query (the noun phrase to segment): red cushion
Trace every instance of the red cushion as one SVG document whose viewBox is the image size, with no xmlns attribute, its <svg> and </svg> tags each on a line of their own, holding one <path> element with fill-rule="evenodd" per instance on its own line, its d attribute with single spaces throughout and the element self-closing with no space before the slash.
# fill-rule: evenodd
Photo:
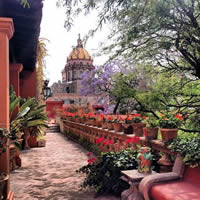
<svg viewBox="0 0 200 200">
<path fill-rule="evenodd" d="M 180 181 L 175 181 L 177 182 L 173 182 L 162 184 L 156 185 L 152 187 L 151 192 L 151 196 L 152 196 L 154 200 L 200 200 L 200 184 L 196 185 L 193 184 L 188 182 Z"/>
<path fill-rule="evenodd" d="M 200 184 L 200 167 L 193 168 L 187 167 L 186 168 L 184 174 L 184 181 L 188 181 L 193 183 L 196 184 Z"/>
<path fill-rule="evenodd" d="M 154 200 L 200 200 L 200 167 L 196 168 L 189 168 L 188 166 L 185 170 L 184 177 L 184 179 L 177 181 L 170 181 L 166 183 L 158 184 L 153 186 L 151 190 L 151 195 Z"/>
</svg>

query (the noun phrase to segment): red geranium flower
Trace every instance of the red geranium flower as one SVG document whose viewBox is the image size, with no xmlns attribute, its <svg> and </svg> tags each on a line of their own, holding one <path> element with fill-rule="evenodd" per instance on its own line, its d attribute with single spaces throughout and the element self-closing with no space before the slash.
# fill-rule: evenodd
<svg viewBox="0 0 200 200">
<path fill-rule="evenodd" d="M 127 144 L 128 144 L 132 142 L 132 138 L 130 138 L 125 141 Z"/>
<path fill-rule="evenodd" d="M 92 152 L 88 152 L 87 155 L 89 158 L 92 154 Z"/>
<path fill-rule="evenodd" d="M 104 142 L 104 138 L 97 138 L 96 140 L 96 144 L 98 144 L 102 142 L 103 140 Z"/>
<path fill-rule="evenodd" d="M 113 141 L 109 140 L 108 139 L 108 144 L 113 144 Z"/>
<path fill-rule="evenodd" d="M 139 137 L 135 136 L 132 138 L 132 142 L 135 143 L 136 143 L 141 139 Z"/>
<path fill-rule="evenodd" d="M 148 136 L 148 132 L 144 132 L 144 136 Z"/>
<path fill-rule="evenodd" d="M 177 113 L 175 117 L 182 121 L 184 120 L 182 116 L 178 114 Z"/>
<path fill-rule="evenodd" d="M 141 117 L 141 114 L 136 113 L 132 115 L 135 117 Z"/>
<path fill-rule="evenodd" d="M 92 164 L 96 162 L 96 159 L 93 157 L 87 161 L 89 162 L 87 163 Z"/>
</svg>

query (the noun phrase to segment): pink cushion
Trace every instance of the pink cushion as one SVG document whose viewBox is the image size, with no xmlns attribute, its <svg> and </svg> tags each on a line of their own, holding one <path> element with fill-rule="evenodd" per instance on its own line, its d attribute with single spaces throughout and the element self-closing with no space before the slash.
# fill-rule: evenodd
<svg viewBox="0 0 200 200">
<path fill-rule="evenodd" d="M 200 200 L 200 167 L 196 168 L 191 168 L 187 167 L 185 170 L 184 177 L 184 179 L 177 181 L 173 181 L 165 183 L 158 184 L 153 186 L 151 190 L 151 195 L 154 200 Z"/>
</svg>

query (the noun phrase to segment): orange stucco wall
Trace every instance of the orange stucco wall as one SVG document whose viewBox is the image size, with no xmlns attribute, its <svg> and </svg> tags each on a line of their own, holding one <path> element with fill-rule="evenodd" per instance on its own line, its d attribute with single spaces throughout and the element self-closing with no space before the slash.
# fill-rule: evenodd
<svg viewBox="0 0 200 200">
<path fill-rule="evenodd" d="M 16 94 L 16 96 L 20 96 L 20 82 L 19 75 L 23 68 L 23 65 L 21 64 L 10 64 L 9 70 L 10 84 L 11 85 L 12 85 Z M 11 116 L 11 120 L 15 118 L 17 115 L 19 110 L 19 106 L 17 106 L 15 110 L 12 112 Z"/>
<path fill-rule="evenodd" d="M 13 21 L 11 18 L 1 18 L 0 16 L 0 66 L 1 70 L 0 77 L 0 97 L 1 95 L 0 102 L 0 128 L 5 128 L 9 129 L 9 41 L 12 37 L 14 32 L 14 28 Z M 0 155 L 0 172 L 4 172 L 9 173 L 9 151 L 7 147 L 7 151 Z M 6 183 L 6 184 L 4 192 L 7 197 L 10 192 L 9 183 L 9 179 Z"/>
<path fill-rule="evenodd" d="M 36 97 L 36 67 L 33 72 L 29 71 L 23 71 L 21 72 L 21 76 L 22 78 L 20 80 L 20 93 L 21 97 L 25 98 L 32 97 Z"/>
</svg>

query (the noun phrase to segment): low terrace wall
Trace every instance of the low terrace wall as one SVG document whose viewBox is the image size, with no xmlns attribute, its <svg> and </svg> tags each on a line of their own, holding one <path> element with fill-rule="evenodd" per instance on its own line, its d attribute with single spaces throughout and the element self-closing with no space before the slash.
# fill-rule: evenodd
<svg viewBox="0 0 200 200">
<path fill-rule="evenodd" d="M 66 119 L 62 119 L 61 117 L 57 116 L 57 123 L 59 123 L 61 128 L 61 132 L 65 133 L 66 136 L 68 132 L 70 132 L 76 135 L 77 137 L 86 139 L 88 141 L 92 144 L 96 144 L 96 139 L 101 138 L 107 139 L 113 143 L 107 144 L 102 144 L 104 151 L 118 151 L 127 148 L 127 147 L 132 148 L 136 148 L 136 144 L 134 143 L 127 143 L 128 139 L 132 138 L 136 135 L 132 134 L 128 135 L 123 133 L 124 132 L 116 132 L 113 130 L 103 129 L 103 128 L 76 122 L 70 121 Z M 136 143 L 138 143 L 144 146 L 148 146 L 152 148 L 155 152 L 160 153 L 162 154 L 161 159 L 160 157 L 159 163 L 161 167 L 161 172 L 166 172 L 171 171 L 173 164 L 173 158 L 175 153 L 172 152 L 168 150 L 165 144 L 160 140 L 151 140 L 149 141 L 145 140 L 145 137 L 140 137 L 139 141 Z"/>
</svg>

